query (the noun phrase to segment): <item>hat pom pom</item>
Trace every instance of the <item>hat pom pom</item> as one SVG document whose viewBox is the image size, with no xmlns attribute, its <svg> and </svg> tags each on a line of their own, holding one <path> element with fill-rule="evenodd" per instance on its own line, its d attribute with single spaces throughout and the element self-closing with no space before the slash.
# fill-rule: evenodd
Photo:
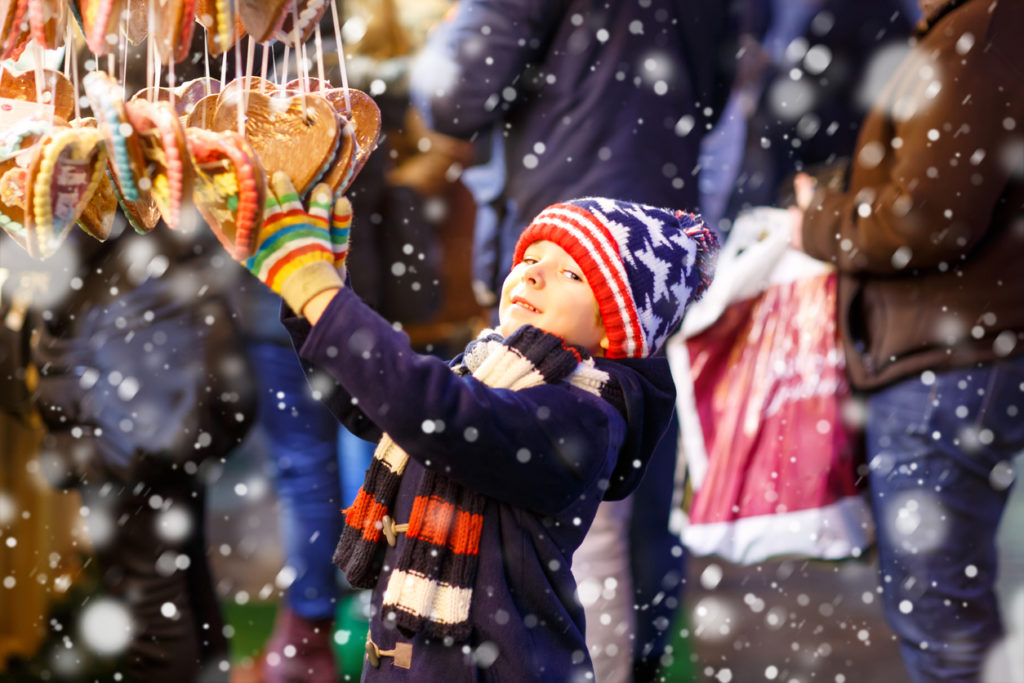
<svg viewBox="0 0 1024 683">
<path fill-rule="evenodd" d="M 720 244 L 717 233 L 707 226 L 699 215 L 691 213 L 677 211 L 676 215 L 685 234 L 697 244 L 696 265 L 697 282 L 698 286 L 691 301 L 698 301 L 710 285 L 714 275 Z"/>
</svg>

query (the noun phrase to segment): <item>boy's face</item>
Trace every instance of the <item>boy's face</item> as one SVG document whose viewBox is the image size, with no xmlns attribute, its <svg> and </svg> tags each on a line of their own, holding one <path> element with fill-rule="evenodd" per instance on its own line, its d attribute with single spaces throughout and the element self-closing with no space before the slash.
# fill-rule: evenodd
<svg viewBox="0 0 1024 683">
<path fill-rule="evenodd" d="M 608 342 L 594 293 L 584 277 L 582 269 L 568 253 L 555 243 L 548 241 L 536 241 L 525 250 L 522 261 L 514 267 L 503 283 L 499 308 L 500 332 L 506 337 L 523 325 L 528 324 L 561 337 L 567 342 L 582 347 L 595 356 L 603 356 Z"/>
</svg>

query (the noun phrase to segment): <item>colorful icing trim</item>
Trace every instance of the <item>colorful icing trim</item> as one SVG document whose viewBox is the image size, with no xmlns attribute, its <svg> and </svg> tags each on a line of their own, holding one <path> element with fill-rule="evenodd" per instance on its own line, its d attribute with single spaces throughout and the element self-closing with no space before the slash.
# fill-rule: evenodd
<svg viewBox="0 0 1024 683">
<path fill-rule="evenodd" d="M 10 159 L 27 150 L 22 148 L 22 144 L 26 138 L 45 134 L 53 125 L 49 123 L 35 118 L 30 118 L 19 121 L 5 131 L 0 138 L 0 162 Z"/>
<path fill-rule="evenodd" d="M 52 254 L 60 244 L 60 240 L 74 224 L 97 188 L 104 172 L 107 156 L 99 132 L 90 135 L 91 131 L 67 129 L 54 135 L 50 141 L 41 148 L 38 169 L 32 182 L 32 219 L 27 239 L 29 254 L 35 257 L 45 258 Z M 87 163 L 89 170 L 88 183 L 80 195 L 74 198 L 74 204 L 69 215 L 62 218 L 67 221 L 59 226 L 54 224 L 53 205 L 54 174 L 66 153 L 71 155 L 70 161 Z"/>
<path fill-rule="evenodd" d="M 28 45 L 28 41 L 17 42 L 23 37 L 23 32 L 19 27 L 23 24 L 28 6 L 28 0 L 18 0 L 14 15 L 10 25 L 11 32 L 7 37 L 5 44 L 3 55 L 6 58 L 17 60 Z"/>
<path fill-rule="evenodd" d="M 116 0 L 84 0 L 85 7 L 82 14 L 83 26 L 87 32 L 85 36 L 89 48 L 94 54 L 101 55 L 106 53 L 106 37 L 108 33 L 108 27 Z"/>
<path fill-rule="evenodd" d="M 126 140 L 121 131 L 121 125 L 131 125 L 123 121 L 113 100 L 107 77 L 100 72 L 94 72 L 87 75 L 83 80 L 86 93 L 94 107 L 94 112 L 106 138 L 114 168 L 124 199 L 128 201 L 138 201 L 140 196 L 131 167 L 131 163 Z"/>
<path fill-rule="evenodd" d="M 237 256 L 249 257 L 252 247 L 252 239 L 260 217 L 260 190 L 256 167 L 253 163 L 256 154 L 250 150 L 243 137 L 232 131 L 216 133 L 200 129 L 189 129 L 188 136 L 190 151 L 200 169 L 205 164 L 227 158 L 229 170 L 217 172 L 210 176 L 201 174 L 206 192 L 200 191 L 199 195 L 200 209 L 206 209 L 210 219 L 216 219 L 216 210 L 225 208 L 231 216 L 235 228 L 233 238 L 229 239 L 223 233 L 223 225 L 212 225 L 215 233 L 227 249 Z"/>
<path fill-rule="evenodd" d="M 168 226 L 176 229 L 180 222 L 180 208 L 185 189 L 184 164 L 179 145 L 184 144 L 184 137 L 179 119 L 169 103 L 151 103 L 141 99 L 126 105 L 129 120 L 137 131 L 145 130 L 147 122 L 152 125 L 149 134 L 155 131 L 157 140 L 144 140 L 144 153 L 147 159 L 162 168 L 152 175 L 153 184 L 152 193 Z"/>
<path fill-rule="evenodd" d="M 235 23 L 231 0 L 215 0 L 216 24 L 217 37 L 219 38 L 221 50 L 226 51 L 230 47 L 234 29 Z"/>
</svg>

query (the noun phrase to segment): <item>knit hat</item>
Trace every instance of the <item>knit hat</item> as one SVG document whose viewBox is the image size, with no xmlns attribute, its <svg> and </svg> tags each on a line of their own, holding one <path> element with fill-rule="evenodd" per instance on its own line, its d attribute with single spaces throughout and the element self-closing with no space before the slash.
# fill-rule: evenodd
<svg viewBox="0 0 1024 683">
<path fill-rule="evenodd" d="M 608 358 L 647 357 L 657 352 L 679 325 L 688 304 L 699 299 L 711 281 L 718 244 L 717 238 L 698 215 L 605 198 L 588 197 L 552 205 L 542 211 L 525 229 L 516 244 L 512 265 L 518 265 L 530 243 L 545 240 L 558 244 L 579 264 L 598 302 L 600 313 L 610 344 L 606 354 Z"/>
</svg>

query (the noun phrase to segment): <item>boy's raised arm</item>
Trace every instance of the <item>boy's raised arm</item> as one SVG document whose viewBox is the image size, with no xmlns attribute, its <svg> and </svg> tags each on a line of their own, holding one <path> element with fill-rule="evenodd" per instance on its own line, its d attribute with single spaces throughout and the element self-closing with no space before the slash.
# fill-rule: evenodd
<svg viewBox="0 0 1024 683">
<path fill-rule="evenodd" d="M 624 435 L 626 423 L 609 402 L 583 391 L 567 391 L 563 386 L 541 385 L 519 391 L 492 388 L 471 378 L 457 376 L 445 362 L 413 352 L 405 335 L 396 331 L 358 299 L 350 289 L 338 290 L 300 350 L 301 357 L 330 373 L 358 402 L 359 409 L 410 455 L 429 467 L 441 467 L 447 476 L 488 497 L 544 513 L 557 513 L 589 490 L 600 490 L 594 483 L 609 476 Z"/>
</svg>

